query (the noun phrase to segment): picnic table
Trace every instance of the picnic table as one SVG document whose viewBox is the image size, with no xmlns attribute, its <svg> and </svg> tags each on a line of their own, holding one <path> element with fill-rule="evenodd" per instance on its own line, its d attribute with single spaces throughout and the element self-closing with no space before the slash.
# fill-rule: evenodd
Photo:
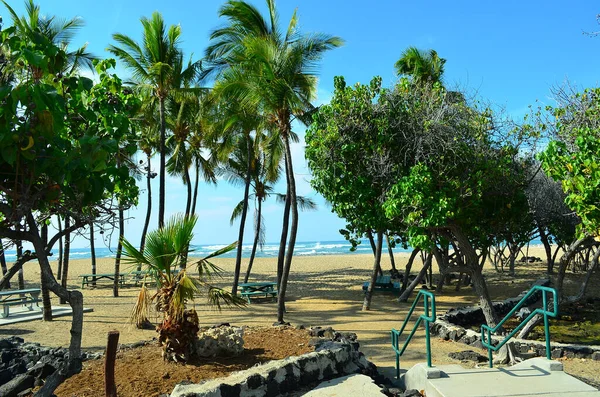
<svg viewBox="0 0 600 397">
<path fill-rule="evenodd" d="M 277 282 L 253 282 L 251 283 L 240 283 L 239 286 L 241 290 L 240 293 L 241 296 L 246 298 L 249 304 L 250 302 L 250 298 L 260 296 L 269 297 L 267 296 L 277 297 L 278 293 L 277 286 Z"/>
<path fill-rule="evenodd" d="M 37 308 L 39 308 L 40 297 L 41 289 L 24 289 L 22 290 L 6 290 L 0 291 L 0 303 L 3 307 L 3 311 L 0 314 L 1 317 L 5 318 L 9 316 L 11 306 L 26 306 L 30 311 L 34 310 L 34 303 Z"/>
<path fill-rule="evenodd" d="M 114 273 L 108 273 L 104 274 L 83 274 L 78 276 L 82 279 L 82 290 L 84 286 L 96 282 L 100 280 L 107 280 L 114 281 L 115 275 Z M 119 282 L 121 287 L 124 286 L 126 273 L 119 273 Z"/>
<path fill-rule="evenodd" d="M 391 292 L 399 293 L 400 289 L 400 282 L 392 282 L 392 281 L 390 276 L 378 276 L 374 285 L 374 290 L 390 291 Z M 370 282 L 364 282 L 362 288 L 366 295 Z"/>
</svg>

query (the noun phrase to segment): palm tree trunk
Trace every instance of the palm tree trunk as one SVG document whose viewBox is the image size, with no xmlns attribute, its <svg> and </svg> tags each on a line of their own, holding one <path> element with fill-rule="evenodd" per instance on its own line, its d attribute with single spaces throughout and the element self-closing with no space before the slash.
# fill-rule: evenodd
<svg viewBox="0 0 600 397">
<path fill-rule="evenodd" d="M 257 217 L 256 222 L 255 235 L 252 249 L 251 254 L 249 260 L 247 271 L 243 282 L 247 283 L 250 275 L 255 256 L 257 248 L 260 238 L 261 229 L 262 207 L 262 199 L 258 197 L 257 204 Z"/>
<path fill-rule="evenodd" d="M 147 201 L 147 207 L 146 216 L 141 238 L 140 247 L 140 252 L 144 251 L 146 236 L 150 222 L 152 206 L 151 181 L 152 177 L 151 166 L 151 157 L 149 153 L 147 153 L 147 190 L 148 194 Z M 137 270 L 140 271 L 142 266 L 139 264 Z"/>
<path fill-rule="evenodd" d="M 59 236 L 59 252 L 58 259 L 57 280 L 61 280 L 62 273 L 63 255 L 63 239 L 62 234 L 60 238 Z M 58 232 L 61 233 L 62 231 L 62 226 L 61 217 L 57 215 L 58 225 Z"/>
<path fill-rule="evenodd" d="M 90 245 L 91 263 L 91 267 L 92 275 L 94 275 L 92 278 L 92 286 L 96 288 L 96 276 L 95 278 L 97 268 L 96 267 L 95 241 L 94 230 L 94 226 L 93 221 L 90 221 L 89 226 L 90 224 Z"/>
<path fill-rule="evenodd" d="M 165 205 L 165 196 L 166 152 L 166 132 L 165 109 L 165 99 L 161 96 L 159 100 L 160 134 L 160 164 L 159 169 L 160 173 L 159 180 L 159 200 L 158 223 L 159 228 L 164 227 Z"/>
<path fill-rule="evenodd" d="M 370 310 L 371 301 L 374 288 L 378 273 L 378 269 L 380 269 L 380 265 L 382 249 L 383 237 L 383 231 L 377 231 L 377 235 L 376 252 L 374 258 L 374 264 L 372 273 L 371 277 L 371 281 L 366 292 L 363 303 L 362 310 L 366 311 Z"/>
<path fill-rule="evenodd" d="M 7 271 L 8 271 L 7 268 L 6 260 L 4 251 L 4 247 L 2 241 L 2 239 L 0 239 L 0 268 L 1 266 L 3 276 L 6 275 Z M 7 288 L 10 288 L 10 281 L 7 285 Z"/>
<path fill-rule="evenodd" d="M 289 138 L 289 134 L 290 126 L 286 125 L 287 129 L 283 135 L 286 154 L 285 158 L 286 162 L 286 171 L 289 188 L 288 198 L 291 205 L 291 224 L 287 250 L 281 279 L 279 287 L 278 298 L 278 323 L 284 323 L 285 301 L 285 297 L 287 288 L 287 284 L 292 262 L 298 227 L 298 206 L 296 193 L 295 178 L 293 168 Z"/>
<path fill-rule="evenodd" d="M 287 173 L 287 155 L 288 154 L 284 153 L 284 158 L 286 165 L 286 197 L 284 207 L 282 227 L 282 231 L 281 235 L 278 255 L 277 268 L 277 283 L 279 288 L 281 284 L 285 254 L 285 249 L 289 228 L 290 211 L 291 207 L 290 196 L 290 184 L 289 179 Z"/>
<path fill-rule="evenodd" d="M 244 195 L 238 238 L 238 242 L 234 275 L 234 279 L 232 289 L 232 295 L 236 295 L 240 276 L 243 244 L 243 238 L 248 206 L 250 182 L 251 182 L 251 165 L 252 149 L 251 142 L 249 138 L 249 133 L 246 133 L 247 149 L 247 167 L 246 171 Z"/>
<path fill-rule="evenodd" d="M 62 274 L 61 285 L 63 289 L 67 290 L 67 284 L 68 272 L 70 249 L 70 232 L 65 234 L 63 258 L 62 270 Z M 68 229 L 70 226 L 70 218 L 67 214 L 65 217 L 65 229 Z M 65 304 L 66 300 L 61 297 L 60 302 L 61 304 Z"/>
<path fill-rule="evenodd" d="M 192 196 L 192 191 L 191 180 L 188 167 L 185 167 L 184 171 L 185 185 L 186 183 L 187 193 L 186 208 L 185 212 L 186 216 L 190 216 Z"/>
<path fill-rule="evenodd" d="M 197 199 L 198 191 L 198 187 L 200 176 L 199 177 L 200 169 L 200 162 L 197 158 L 195 161 L 195 167 L 196 175 L 194 183 L 194 187 L 192 204 L 191 213 L 195 215 Z"/>
<path fill-rule="evenodd" d="M 119 204 L 119 238 L 118 242 L 116 255 L 115 260 L 115 268 L 113 288 L 113 296 L 118 298 L 119 294 L 120 270 L 120 263 L 122 251 L 122 241 L 124 237 L 124 212 L 123 207 Z"/>
</svg>

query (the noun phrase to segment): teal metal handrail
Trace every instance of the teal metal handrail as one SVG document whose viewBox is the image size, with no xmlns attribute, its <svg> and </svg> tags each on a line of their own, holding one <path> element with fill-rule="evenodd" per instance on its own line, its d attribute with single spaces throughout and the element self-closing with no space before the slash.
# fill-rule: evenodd
<svg viewBox="0 0 600 397">
<path fill-rule="evenodd" d="M 424 320 L 425 330 L 427 361 L 427 366 L 431 368 L 430 328 L 429 330 L 429 324 L 435 322 L 436 312 L 435 296 L 432 292 L 425 290 L 419 290 L 419 291 L 408 313 L 400 330 L 392 329 L 391 332 L 391 341 L 393 349 L 396 354 L 396 377 L 399 378 L 400 364 L 399 359 L 403 354 L 406 348 L 416 331 L 422 321 Z M 403 332 L 414 311 L 421 295 L 423 298 L 424 312 L 416 321 L 411 332 L 404 343 L 403 347 L 399 350 L 399 337 Z"/>
<path fill-rule="evenodd" d="M 497 351 L 503 346 L 537 314 L 543 315 L 544 319 L 544 323 L 546 350 L 546 357 L 551 360 L 550 339 L 548 317 L 556 317 L 558 313 L 558 304 L 557 293 L 555 289 L 549 287 L 539 286 L 534 286 L 517 304 L 496 326 L 492 328 L 484 324 L 481 325 L 481 344 L 488 349 L 489 367 L 493 368 L 493 362 L 492 351 Z M 498 331 L 503 325 L 519 308 L 523 306 L 526 300 L 532 295 L 539 291 L 542 293 L 542 308 L 536 309 L 501 341 L 495 346 L 493 345 L 492 334 Z M 548 304 L 547 293 L 551 293 L 553 301 L 553 311 L 547 311 Z M 487 334 L 487 341 L 485 337 Z"/>
</svg>

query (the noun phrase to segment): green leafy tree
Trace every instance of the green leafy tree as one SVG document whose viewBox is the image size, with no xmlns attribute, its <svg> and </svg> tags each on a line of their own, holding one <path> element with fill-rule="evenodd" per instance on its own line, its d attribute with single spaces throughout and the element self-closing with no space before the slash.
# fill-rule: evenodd
<svg viewBox="0 0 600 397">
<path fill-rule="evenodd" d="M 562 296 L 566 269 L 573 256 L 579 251 L 597 243 L 593 240 L 600 234 L 600 209 L 598 205 L 600 194 L 598 187 L 600 183 L 600 88 L 594 88 L 568 96 L 555 108 L 548 106 L 547 110 L 556 120 L 554 125 L 541 124 L 540 129 L 552 129 L 556 139 L 550 142 L 546 150 L 540 154 L 543 169 L 554 180 L 561 181 L 563 190 L 566 194 L 565 203 L 581 220 L 576 229 L 576 238 L 562 256 L 559 265 L 556 287 Z M 596 250 L 585 281 L 577 295 L 563 298 L 567 301 L 580 300 L 585 294 L 589 278 L 597 266 L 600 250 Z"/>
<path fill-rule="evenodd" d="M 388 168 L 388 153 L 386 149 L 390 136 L 388 114 L 376 102 L 383 95 L 380 78 L 373 79 L 369 85 L 346 86 L 344 79 L 337 76 L 334 81 L 335 91 L 330 104 L 321 107 L 306 133 L 306 157 L 313 176 L 311 186 L 331 204 L 332 211 L 348 222 L 346 237 L 351 240 L 350 234 L 354 234 L 356 238 L 374 231 L 377 238 L 370 286 L 365 295 L 363 310 L 369 310 L 373 289 L 380 265 L 383 234 L 392 228 L 383 208 L 387 192 L 393 183 Z"/>
<path fill-rule="evenodd" d="M 196 311 L 186 306 L 202 291 L 206 293 L 210 304 L 219 308 L 222 303 L 229 305 L 245 306 L 244 300 L 210 284 L 211 278 L 222 271 L 208 260 L 234 249 L 236 242 L 195 262 L 199 276 L 195 278 L 188 270 L 188 253 L 193 237 L 193 230 L 197 221 L 197 216 L 182 215 L 171 218 L 164 227 L 148 233 L 145 249 L 141 252 L 125 239 L 123 243 L 126 253 L 125 261 L 134 265 L 142 265 L 157 283 L 158 291 L 150 299 L 147 289 L 143 286 L 133 313 L 132 321 L 138 324 L 146 319 L 150 304 L 154 301 L 156 311 L 163 314 L 163 320 L 157 328 L 159 342 L 164 349 L 164 358 L 179 362 L 186 361 L 194 355 L 199 325 L 199 320 Z"/>
<path fill-rule="evenodd" d="M 284 222 L 280 244 L 280 263 L 284 264 L 278 272 L 280 274 L 278 304 L 278 321 L 283 322 L 287 284 L 295 243 L 298 225 L 298 211 L 295 181 L 291 154 L 292 120 L 296 117 L 302 117 L 313 110 L 310 101 L 315 98 L 317 79 L 316 68 L 326 51 L 341 46 L 342 40 L 337 37 L 321 34 L 301 34 L 297 28 L 298 20 L 295 12 L 284 33 L 277 24 L 278 16 L 274 0 L 267 0 L 268 14 L 267 19 L 253 6 L 244 1 L 229 0 L 220 10 L 220 16 L 229 20 L 225 26 L 214 31 L 211 35 L 211 42 L 206 52 L 207 72 L 214 72 L 222 82 L 222 90 L 229 98 L 236 98 L 241 103 L 257 107 L 283 142 L 287 188 L 286 196 L 288 203 L 284 212 Z"/>
<path fill-rule="evenodd" d="M 62 75 L 69 63 L 68 54 L 50 39 L 36 30 L 35 41 L 14 26 L 3 30 L 0 36 L 0 46 L 8 58 L 12 70 L 18 70 L 19 79 L 0 88 L 0 100 L 3 104 L 0 121 L 0 167 L 3 171 L 0 175 L 0 238 L 27 241 L 33 245 L 34 251 L 26 251 L 7 272 L 0 282 L 0 288 L 28 261 L 36 259 L 39 264 L 43 286 L 71 304 L 73 311 L 68 363 L 46 380 L 38 395 L 50 395 L 62 380 L 81 369 L 80 353 L 83 317 L 83 297 L 79 291 L 65 289 L 56 281 L 48 260 L 51 250 L 60 237 L 88 225 L 94 211 L 101 211 L 100 202 L 117 189 L 129 189 L 134 195 L 137 188 L 128 172 L 117 167 L 115 153 L 131 133 L 130 121 L 136 113 L 140 103 L 135 95 L 123 93 L 121 79 L 107 71 L 115 64 L 110 60 L 99 62 L 96 66 L 100 81 L 97 85 L 90 79 L 74 75 Z M 54 236 L 46 235 L 44 226 L 52 214 L 71 217 L 72 224 Z"/>
</svg>

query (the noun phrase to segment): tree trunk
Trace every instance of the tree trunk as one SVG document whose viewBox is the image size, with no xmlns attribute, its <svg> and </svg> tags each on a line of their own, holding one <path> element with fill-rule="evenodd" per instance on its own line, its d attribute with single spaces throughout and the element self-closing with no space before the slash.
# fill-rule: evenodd
<svg viewBox="0 0 600 397">
<path fill-rule="evenodd" d="M 251 254 L 249 260 L 247 271 L 245 275 L 244 282 L 247 283 L 250 275 L 255 256 L 257 248 L 260 238 L 261 229 L 262 207 L 262 199 L 258 197 L 257 204 L 257 215 L 255 233 Z"/>
<path fill-rule="evenodd" d="M 287 242 L 287 238 L 289 230 L 289 225 L 291 205 L 290 198 L 290 182 L 287 173 L 287 168 L 286 169 L 286 196 L 283 215 L 282 230 L 278 254 L 277 269 L 277 277 L 278 289 L 281 285 L 281 282 L 284 264 L 285 254 L 285 247 Z M 284 153 L 284 158 L 286 166 L 287 167 L 287 158 L 286 160 L 287 153 Z"/>
<path fill-rule="evenodd" d="M 92 275 L 94 275 L 92 278 L 92 286 L 96 288 L 96 278 L 95 276 L 97 272 L 96 263 L 95 245 L 94 226 L 93 221 L 90 221 L 89 225 L 90 229 L 90 243 L 91 265 L 91 269 Z"/>
<path fill-rule="evenodd" d="M 191 212 L 192 192 L 191 180 L 189 172 L 189 168 L 186 166 L 184 170 L 184 177 L 187 191 L 186 208 L 185 213 L 187 217 L 189 217 Z"/>
<path fill-rule="evenodd" d="M 456 226 L 451 229 L 456 239 L 459 248 L 463 254 L 466 267 L 470 269 L 472 282 L 475 290 L 480 299 L 480 304 L 488 326 L 493 327 L 498 323 L 498 319 L 493 307 L 487 286 L 480 267 L 477 253 L 466 236 L 459 227 Z"/>
<path fill-rule="evenodd" d="M 151 216 L 152 206 L 152 198 L 151 181 L 152 177 L 151 166 L 151 157 L 149 153 L 147 153 L 147 193 L 147 208 L 144 226 L 143 228 L 140 245 L 140 252 L 143 253 L 145 245 L 146 235 L 147 234 Z M 136 271 L 141 271 L 141 264 L 139 264 Z"/>
<path fill-rule="evenodd" d="M 61 280 L 62 275 L 63 255 L 63 239 L 62 234 L 59 240 L 59 248 L 58 246 L 59 252 L 58 261 L 57 276 L 57 280 Z M 61 217 L 57 215 L 58 225 L 58 232 L 61 233 L 62 231 L 62 226 Z"/>
<path fill-rule="evenodd" d="M 556 288 L 559 298 L 559 302 L 562 297 L 563 289 L 564 279 L 568 264 L 574 256 L 578 253 L 581 246 L 588 243 L 593 243 L 593 239 L 589 237 L 585 237 L 578 239 L 571 244 L 563 254 L 559 262 L 559 267 L 557 279 L 556 284 Z"/>
<path fill-rule="evenodd" d="M 412 266 L 417 255 L 421 250 L 417 248 L 418 249 L 413 249 L 405 269 L 405 272 L 401 288 L 401 292 L 404 292 L 406 289 L 408 284 L 408 280 Z"/>
<path fill-rule="evenodd" d="M 0 268 L 1 266 L 3 276 L 5 276 L 6 275 L 8 270 L 7 267 L 3 243 L 1 238 L 0 240 Z M 10 288 L 10 282 L 9 281 L 6 288 Z"/>
<path fill-rule="evenodd" d="M 370 310 L 372 296 L 376 280 L 377 280 L 378 269 L 380 269 L 380 264 L 382 251 L 383 237 L 383 231 L 377 231 L 377 237 L 376 252 L 375 252 L 373 269 L 370 283 L 366 292 L 364 298 L 362 309 L 364 311 Z"/>
<path fill-rule="evenodd" d="M 377 249 L 373 234 L 372 233 L 369 229 L 366 233 L 370 243 L 374 257 L 376 257 L 377 253 Z M 383 276 L 383 272 L 381 268 L 381 264 L 379 260 L 379 266 L 378 264 L 377 272 L 379 276 Z"/>
<path fill-rule="evenodd" d="M 119 217 L 119 237 L 115 259 L 115 266 L 113 288 L 113 297 L 119 297 L 120 270 L 120 264 L 122 252 L 122 243 L 124 236 L 124 211 L 122 205 L 119 205 L 118 215 Z"/>
<path fill-rule="evenodd" d="M 480 299 L 480 306 L 483 312 L 487 325 L 491 327 L 495 327 L 498 322 L 498 319 L 492 304 L 487 285 L 480 269 L 474 269 L 471 274 L 472 282 L 475 290 Z"/>
<path fill-rule="evenodd" d="M 165 109 L 165 99 L 161 96 L 159 100 L 160 134 L 160 164 L 159 169 L 160 173 L 159 178 L 159 199 L 158 222 L 158 227 L 161 228 L 164 226 L 165 207 L 165 196 L 166 152 L 166 148 L 165 144 L 166 140 L 166 132 Z"/>
<path fill-rule="evenodd" d="M 252 147 L 249 135 L 249 133 L 246 133 L 247 151 L 247 158 L 244 194 L 242 211 L 241 216 L 238 237 L 238 242 L 235 267 L 234 272 L 234 279 L 232 289 L 232 295 L 236 295 L 241 270 L 241 266 L 243 246 L 243 239 L 248 206 L 250 183 L 251 182 L 252 164 L 251 160 L 252 154 Z"/>
<path fill-rule="evenodd" d="M 21 290 L 25 289 L 23 268 L 22 267 L 19 269 L 18 278 L 18 288 Z M 19 240 L 17 241 L 16 242 L 16 252 L 17 258 L 21 258 L 23 254 L 22 243 L 23 242 Z"/>
<path fill-rule="evenodd" d="M 192 204 L 191 213 L 195 215 L 197 199 L 198 191 L 198 187 L 200 176 L 199 177 L 200 169 L 200 162 L 197 158 L 195 161 L 195 165 L 196 177 L 194 183 L 194 187 Z"/>
<path fill-rule="evenodd" d="M 283 135 L 286 154 L 285 158 L 286 162 L 286 172 L 289 185 L 289 199 L 291 207 L 291 222 L 288 243 L 278 296 L 278 323 L 284 323 L 285 299 L 288 279 L 291 268 L 295 245 L 298 227 L 298 205 L 296 193 L 295 179 L 289 139 L 290 126 L 286 125 L 287 129 Z"/>
<path fill-rule="evenodd" d="M 386 234 L 385 236 L 387 244 L 388 253 L 390 258 L 391 266 L 394 273 L 397 271 L 395 264 L 395 260 L 392 247 L 391 248 L 390 240 L 389 236 Z"/>
<path fill-rule="evenodd" d="M 542 227 L 538 227 L 540 237 L 540 241 L 541 241 L 544 247 L 547 260 L 547 274 L 549 275 L 553 274 L 554 260 L 553 262 L 552 250 L 551 245 L 549 241 L 548 236 Z"/>
<path fill-rule="evenodd" d="M 432 263 L 432 254 L 428 253 L 425 261 L 422 268 L 415 279 L 413 281 L 402 293 L 398 299 L 399 302 L 406 302 L 411 294 L 415 288 L 421 281 L 425 276 L 427 272 L 429 267 L 431 267 Z"/>
<path fill-rule="evenodd" d="M 72 323 L 70 332 L 71 336 L 69 348 L 69 361 L 61 368 L 60 368 L 47 378 L 42 388 L 37 391 L 35 396 L 48 396 L 52 395 L 55 389 L 68 377 L 81 371 L 82 366 L 81 357 L 81 344 L 83 320 L 83 295 L 77 290 L 69 291 L 59 285 L 53 275 L 48 259 L 45 246 L 38 233 L 33 215 L 29 212 L 28 216 L 29 230 L 32 235 L 32 243 L 34 247 L 40 267 L 41 275 L 49 289 L 58 296 L 62 300 L 69 302 L 72 309 Z"/>
<path fill-rule="evenodd" d="M 43 321 L 52 321 L 53 317 L 52 314 L 52 310 L 50 294 L 48 287 L 43 277 L 40 276 L 40 285 L 41 289 L 42 303 Z M 48 243 L 48 226 L 45 224 L 43 224 L 41 229 L 42 233 L 41 237 L 45 247 Z"/>
<path fill-rule="evenodd" d="M 68 272 L 69 263 L 70 247 L 70 232 L 65 234 L 64 245 L 63 260 L 61 285 L 63 289 L 67 290 Z M 70 226 L 70 218 L 67 214 L 65 217 L 65 229 L 68 229 Z M 65 298 L 60 297 L 60 303 L 65 305 L 66 301 Z"/>
</svg>

